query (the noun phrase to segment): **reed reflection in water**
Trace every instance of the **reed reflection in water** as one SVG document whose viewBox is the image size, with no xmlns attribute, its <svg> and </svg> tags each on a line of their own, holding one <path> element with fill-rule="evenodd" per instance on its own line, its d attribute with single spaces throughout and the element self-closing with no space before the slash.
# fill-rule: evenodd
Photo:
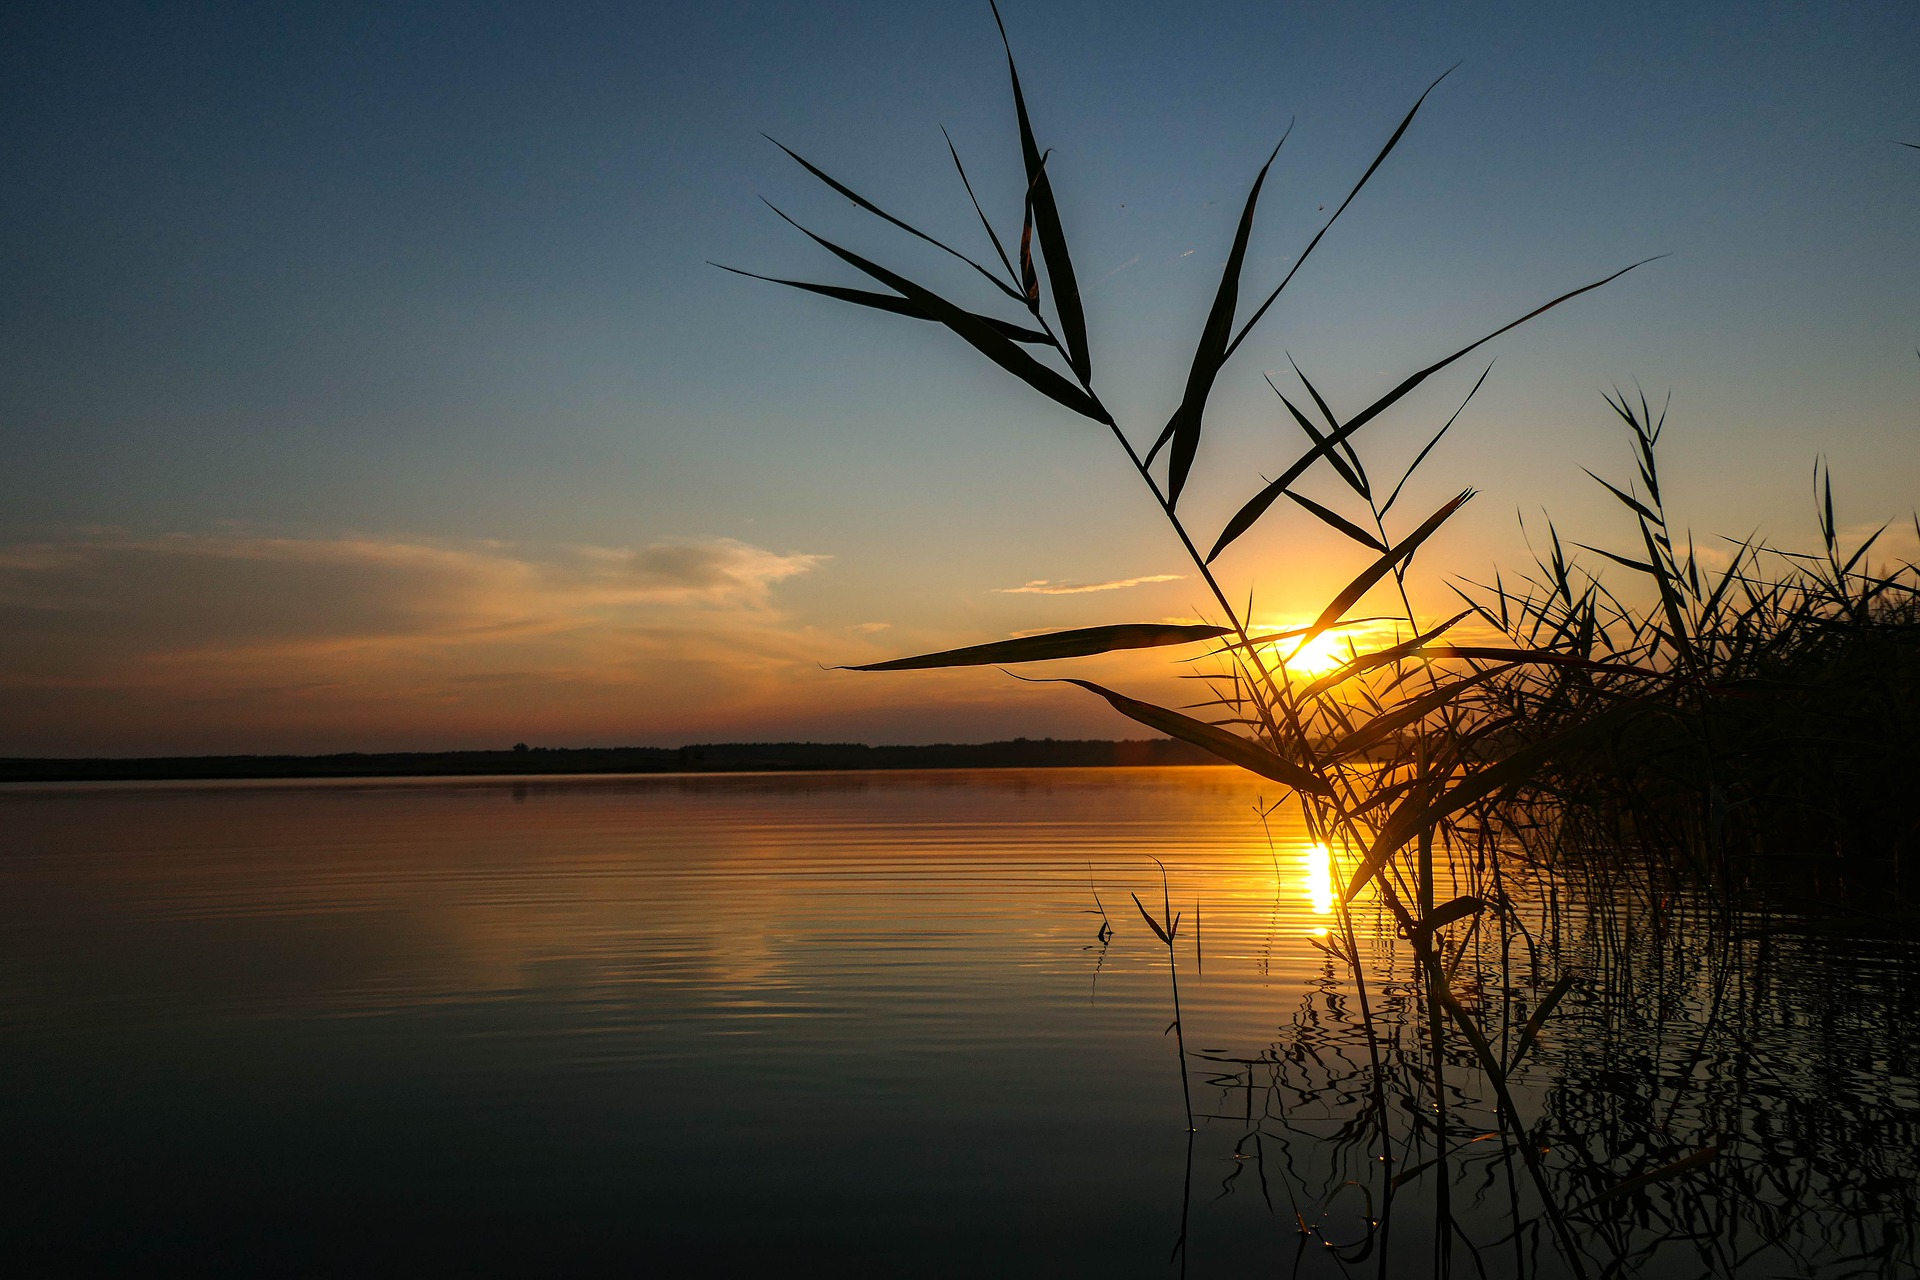
<svg viewBox="0 0 1920 1280">
<path fill-rule="evenodd" d="M 1429 1173 L 1413 983 L 1392 934 L 1361 916 L 1385 1071 L 1375 1078 L 1346 970 L 1331 956 L 1332 873 L 1299 829 L 1259 820 L 1257 783 L 1229 770 L 1190 769 L 57 789 L 1 793 L 0 1149 L 21 1195 L 0 1209 L 15 1264 L 196 1262 L 208 1269 L 649 1268 L 693 1273 L 749 1264 L 926 1274 L 1360 1273 L 1432 1264 Z M 1614 1263 L 1644 1274 L 1844 1273 L 1912 1264 L 1916 986 L 1910 951 L 1767 930 L 1704 949 L 1672 904 L 1654 928 L 1632 903 L 1555 898 L 1514 887 L 1516 928 L 1489 926 L 1462 955 L 1459 989 L 1524 1013 L 1563 963 L 1588 974 L 1515 1082 L 1568 1203 L 1711 1136 L 1723 1153 L 1710 1167 L 1579 1214 L 1596 1273 Z M 1464 1060 L 1447 1078 L 1460 1267 L 1476 1249 L 1491 1274 L 1562 1274 L 1505 1153 Z M 1175 940 L 1199 1131 L 1189 1147 L 1167 1023 L 1166 947 L 1115 905 L 1161 892 L 1150 854 L 1168 865 L 1172 903 L 1205 921 Z M 1392 1084 L 1394 1174 L 1382 1173 L 1374 1104 L 1377 1078 Z"/>
</svg>

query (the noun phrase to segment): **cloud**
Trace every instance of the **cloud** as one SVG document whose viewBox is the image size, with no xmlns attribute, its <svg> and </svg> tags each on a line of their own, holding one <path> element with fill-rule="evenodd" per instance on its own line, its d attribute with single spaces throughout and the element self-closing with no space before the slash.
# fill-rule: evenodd
<svg viewBox="0 0 1920 1280">
<path fill-rule="evenodd" d="M 733 603 L 764 603 L 771 585 L 809 571 L 827 557 L 809 554 L 777 554 L 729 538 L 696 540 L 662 540 L 637 549 L 575 548 L 582 561 L 601 569 L 600 584 L 614 598 L 632 602 L 651 601 Z"/>
<path fill-rule="evenodd" d="M 177 535 L 147 538 L 106 534 L 80 540 L 0 547 L 0 642 L 17 658 L 38 639 L 44 663 L 85 666 L 106 654 L 149 656 L 328 647 L 547 632 L 647 605 L 698 605 L 712 608 L 765 609 L 772 585 L 817 567 L 822 555 L 775 553 L 730 539 L 672 540 L 631 548 L 577 547 L 530 551 L 492 542 L 455 544 L 373 539 L 286 539 L 223 535 Z"/>
<path fill-rule="evenodd" d="M 1068 595 L 1124 589 L 1140 585 L 1182 580 L 1186 575 L 1174 574 L 1158 574 L 1092 583 L 1053 582 L 1048 580 L 1035 580 L 1014 588 L 995 589 L 998 593 L 1013 594 Z"/>
<path fill-rule="evenodd" d="M 320 725 L 356 746 L 404 723 L 415 739 L 455 723 L 638 722 L 646 708 L 690 708 L 762 696 L 787 672 L 813 669 L 831 650 L 773 606 L 776 586 L 813 570 L 825 556 L 777 552 L 730 539 L 667 539 L 636 547 L 522 547 L 499 543 L 360 538 L 290 539 L 227 534 L 145 537 L 107 532 L 69 540 L 0 547 L 0 753 L 194 748 L 197 733 L 215 750 L 279 732 L 307 747 Z"/>
</svg>

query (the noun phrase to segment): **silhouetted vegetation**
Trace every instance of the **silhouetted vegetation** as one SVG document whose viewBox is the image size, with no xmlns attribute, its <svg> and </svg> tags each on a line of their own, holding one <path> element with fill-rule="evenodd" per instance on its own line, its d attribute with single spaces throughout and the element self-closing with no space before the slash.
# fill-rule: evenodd
<svg viewBox="0 0 1920 1280">
<path fill-rule="evenodd" d="M 1911 779 L 1920 775 L 1920 571 L 1910 562 L 1873 560 L 1886 526 L 1852 547 L 1843 545 L 1834 513 L 1830 476 L 1818 475 L 1819 550 L 1809 553 L 1729 539 L 1703 549 L 1668 524 L 1655 453 L 1666 415 L 1621 397 L 1612 405 L 1632 433 L 1638 476 L 1623 487 L 1602 481 L 1632 515 L 1637 535 L 1629 551 L 1585 548 L 1634 585 L 1634 596 L 1573 561 L 1550 526 L 1550 551 L 1525 580 L 1478 594 L 1480 616 L 1518 641 L 1567 657 L 1560 665 L 1517 668 L 1481 691 L 1480 719 L 1515 726 L 1514 738 L 1531 739 L 1591 720 L 1611 705 L 1632 701 L 1650 709 L 1585 758 L 1538 780 L 1558 839 L 1575 847 L 1640 858 L 1652 870 L 1738 881 L 1754 856 L 1794 859 L 1872 878 L 1873 893 L 1900 893 L 1900 865 L 1913 855 L 1920 814 L 1911 803 Z"/>
<path fill-rule="evenodd" d="M 1661 426 L 1644 403 L 1614 405 L 1635 433 L 1640 483 L 1611 489 L 1634 514 L 1645 551 L 1593 553 L 1646 580 L 1638 598 L 1577 570 L 1556 537 L 1537 578 L 1468 592 L 1467 607 L 1444 619 L 1413 604 L 1408 571 L 1418 552 L 1474 494 L 1470 488 L 1411 518 L 1399 501 L 1485 379 L 1485 371 L 1417 453 L 1385 469 L 1359 447 L 1359 432 L 1489 341 L 1641 265 L 1573 287 L 1415 370 L 1355 412 L 1341 413 L 1297 365 L 1298 392 L 1274 391 L 1305 446 L 1212 533 L 1179 504 L 1200 456 L 1210 394 L 1226 365 L 1408 132 L 1428 94 L 1423 93 L 1282 279 L 1249 310 L 1239 295 L 1261 189 L 1281 147 L 1254 174 L 1190 368 L 1163 427 L 1131 432 L 1100 397 L 1076 268 L 1008 46 L 1023 196 L 1015 233 L 997 231 L 953 149 L 960 186 L 992 252 L 990 267 L 901 220 L 789 149 L 787 153 L 842 198 L 970 267 L 1015 319 L 979 311 L 784 218 L 829 254 L 886 291 L 775 279 L 863 307 L 937 323 L 1044 398 L 1095 424 L 1122 451 L 1212 600 L 1205 626 L 1151 622 L 1078 629 L 865 665 L 867 671 L 1047 661 L 1122 648 L 1208 644 L 1190 677 L 1204 693 L 1184 707 L 1159 706 L 1085 680 L 1064 679 L 1133 719 L 1288 788 L 1308 830 L 1340 868 L 1339 927 L 1329 944 L 1357 1008 L 1361 1058 L 1345 1139 L 1368 1156 L 1349 1171 L 1372 1207 L 1349 1262 L 1365 1260 L 1388 1229 L 1394 1192 L 1417 1176 L 1432 1190 L 1435 1273 L 1450 1269 L 1459 1243 L 1452 1188 L 1486 1164 L 1507 1182 L 1513 1241 L 1549 1239 L 1567 1272 L 1631 1274 L 1638 1244 L 1608 1226 L 1602 1207 L 1658 1201 L 1678 1232 L 1709 1238 L 1732 1229 L 1689 1198 L 1733 1156 L 1705 1133 L 1587 1128 L 1547 1146 L 1541 1124 L 1575 1124 L 1578 1064 L 1564 1061 L 1543 1106 L 1529 1060 L 1591 964 L 1611 983 L 1640 963 L 1629 933 L 1589 948 L 1556 905 L 1548 928 L 1526 916 L 1594 874 L 1615 878 L 1657 918 L 1668 898 L 1650 872 L 1726 875 L 1734 839 L 1764 851 L 1900 850 L 1914 831 L 1904 787 L 1914 762 L 1915 570 L 1868 571 L 1869 545 L 1842 555 L 1829 496 L 1823 509 L 1824 557 L 1736 543 L 1719 572 L 1666 522 L 1653 455 Z M 1301 510 L 1357 547 L 1362 566 L 1305 626 L 1263 633 L 1252 620 L 1252 591 L 1222 584 L 1214 560 L 1278 507 Z M 1351 618 L 1376 591 L 1390 596 L 1399 636 L 1324 675 L 1301 677 L 1288 660 Z M 1477 986 L 1508 993 L 1496 1002 L 1462 992 L 1494 930 L 1534 952 L 1522 976 L 1504 942 Z M 1728 908 L 1688 919 L 1709 951 L 1738 925 Z M 1365 938 L 1362 894 L 1399 939 L 1384 950 Z M 1171 951 L 1171 906 L 1166 921 L 1147 920 Z M 1303 493 L 1306 481 L 1327 485 L 1337 499 Z"/>
</svg>

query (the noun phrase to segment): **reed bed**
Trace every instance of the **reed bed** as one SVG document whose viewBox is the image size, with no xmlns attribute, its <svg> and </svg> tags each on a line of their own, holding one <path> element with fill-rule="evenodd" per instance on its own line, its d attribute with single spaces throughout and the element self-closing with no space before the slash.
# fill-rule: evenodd
<svg viewBox="0 0 1920 1280">
<path fill-rule="evenodd" d="M 1667 415 L 1621 395 L 1608 401 L 1630 433 L 1637 474 L 1623 486 L 1599 479 L 1630 515 L 1635 532 L 1626 551 L 1576 545 L 1613 572 L 1609 579 L 1583 568 L 1549 524 L 1547 552 L 1523 579 L 1464 593 L 1480 618 L 1520 644 L 1564 654 L 1577 661 L 1519 668 L 1475 694 L 1482 722 L 1516 725 L 1513 737 L 1530 737 L 1589 720 L 1608 704 L 1637 703 L 1652 711 L 1537 791 L 1552 802 L 1528 826 L 1549 815 L 1553 842 L 1564 848 L 1632 857 L 1665 885 L 1703 876 L 1729 887 L 1752 877 L 1755 858 L 1824 877 L 1836 891 L 1870 891 L 1898 911 L 1920 821 L 1907 793 L 1920 761 L 1920 572 L 1912 562 L 1873 556 L 1889 526 L 1845 547 L 1835 519 L 1831 475 L 1816 470 L 1817 551 L 1787 551 L 1753 539 L 1720 541 L 1710 549 L 1720 567 L 1670 524 L 1662 496 L 1656 449 Z"/>
</svg>

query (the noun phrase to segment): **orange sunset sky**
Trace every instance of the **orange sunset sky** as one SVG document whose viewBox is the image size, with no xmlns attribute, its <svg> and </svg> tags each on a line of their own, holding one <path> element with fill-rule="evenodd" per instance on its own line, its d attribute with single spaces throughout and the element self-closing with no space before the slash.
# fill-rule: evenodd
<svg viewBox="0 0 1920 1280">
<path fill-rule="evenodd" d="M 762 129 L 970 254 L 990 254 L 938 131 L 948 128 L 1003 239 L 1017 239 L 1023 185 L 1001 51 L 986 7 L 748 3 L 730 6 L 470 10 L 447 6 L 45 10 L 0 40 L 0 142 L 16 180 L 0 196 L 9 244 L 0 391 L 0 755 L 102 755 L 804 740 L 908 742 L 1141 733 L 1085 694 L 980 670 L 867 676 L 827 668 L 1051 628 L 1207 617 L 1207 593 L 1112 441 L 934 327 L 721 273 L 709 260 L 792 279 L 859 282 L 756 199 L 986 310 L 996 295 L 949 258 L 861 215 L 759 137 Z M 1183 513 L 1206 538 L 1302 445 L 1265 376 L 1298 398 L 1297 362 L 1340 413 L 1555 295 L 1654 254 L 1670 254 L 1476 351 L 1355 438 L 1380 473 L 1394 477 L 1493 361 L 1491 377 L 1407 494 L 1403 529 L 1467 484 L 1481 494 L 1423 553 L 1414 600 L 1424 617 L 1455 611 L 1451 584 L 1525 568 L 1549 510 L 1570 539 L 1613 544 L 1630 531 L 1582 468 L 1625 479 L 1626 438 L 1601 397 L 1617 386 L 1671 399 L 1668 500 L 1713 563 L 1720 533 L 1812 545 L 1814 460 L 1828 460 L 1849 537 L 1893 518 L 1883 555 L 1918 556 L 1910 515 L 1920 497 L 1920 205 L 1919 27 L 1906 7 L 1608 6 L 1609 20 L 1554 6 L 1378 6 L 1366 22 L 1334 9 L 1227 2 L 1177 6 L 1036 1 L 1005 9 L 1087 301 L 1096 384 L 1143 446 L 1177 401 L 1249 182 L 1291 120 L 1247 253 L 1245 298 L 1273 287 L 1434 75 L 1462 62 L 1218 384 Z M 1223 579 L 1272 627 L 1305 620 L 1365 557 L 1286 503 L 1220 558 Z M 1177 654 L 1101 658 L 1074 672 L 1176 700 Z M 1316 471 L 1302 491 L 1337 504 L 1336 478 Z"/>
</svg>

